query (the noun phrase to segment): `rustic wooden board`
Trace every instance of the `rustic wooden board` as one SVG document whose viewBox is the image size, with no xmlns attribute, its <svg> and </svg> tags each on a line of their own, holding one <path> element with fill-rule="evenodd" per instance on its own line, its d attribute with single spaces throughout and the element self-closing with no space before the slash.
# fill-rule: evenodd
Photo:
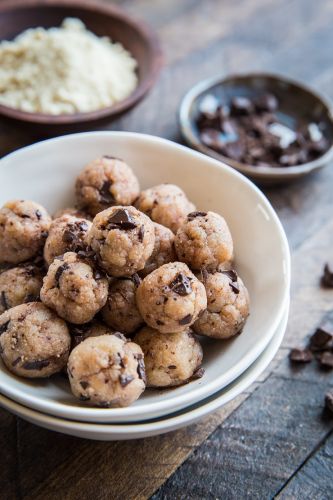
<svg viewBox="0 0 333 500">
<path fill-rule="evenodd" d="M 155 498 L 269 498 L 279 492 L 282 498 L 332 498 L 325 474 L 332 471 L 331 442 L 332 421 L 320 418 L 324 390 L 333 383 L 331 374 L 318 372 L 314 366 L 293 372 L 286 358 L 289 347 L 302 342 L 332 309 L 333 292 L 320 290 L 318 281 L 323 261 L 332 254 L 333 214 L 333 168 L 329 167 L 316 175 L 291 185 L 265 191 L 281 218 L 286 229 L 293 253 L 293 283 L 291 313 L 286 337 L 275 361 L 246 393 L 197 425 L 163 436 L 134 442 L 96 443 L 49 432 L 17 419 L 5 411 L 0 410 L 0 498 L 49 499 L 57 498 L 136 499 L 148 498 L 162 485 Z M 167 0 L 117 0 L 132 13 L 147 20 L 158 29 L 165 52 L 167 64 L 158 83 L 148 98 L 125 116 L 112 124 L 108 128 L 150 133 L 181 141 L 177 124 L 177 111 L 182 95 L 198 80 L 220 73 L 253 70 L 280 71 L 313 84 L 333 98 L 333 73 L 331 63 L 333 4 L 328 0 L 313 2 L 309 0 L 241 0 L 237 2 L 214 0 Z M 37 140 L 25 130 L 20 131 L 0 122 L 0 155 Z M 319 468 L 321 472 L 314 483 L 314 471 Z"/>
</svg>

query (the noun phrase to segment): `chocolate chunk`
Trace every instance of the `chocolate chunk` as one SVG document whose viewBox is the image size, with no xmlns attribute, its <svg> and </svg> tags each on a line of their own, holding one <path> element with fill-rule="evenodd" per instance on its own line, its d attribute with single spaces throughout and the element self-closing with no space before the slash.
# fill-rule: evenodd
<svg viewBox="0 0 333 500">
<path fill-rule="evenodd" d="M 79 396 L 80 401 L 86 401 L 90 400 L 90 397 L 88 396 L 86 396 L 82 394 L 80 394 L 80 398 Z"/>
<path fill-rule="evenodd" d="M 9 307 L 5 292 L 3 291 L 2 290 L 0 298 L 1 304 L 3 308 L 5 311 L 9 309 Z"/>
<path fill-rule="evenodd" d="M 319 363 L 322 368 L 331 369 L 333 368 L 333 353 L 328 351 L 323 351 L 318 358 Z"/>
<path fill-rule="evenodd" d="M 164 322 L 158 319 L 156 320 L 156 324 L 161 326 L 165 324 Z"/>
<path fill-rule="evenodd" d="M 242 115 L 246 115 L 250 114 L 253 110 L 253 105 L 251 101 L 251 100 L 246 97 L 233 97 L 231 101 L 231 114 L 235 116 Z"/>
<path fill-rule="evenodd" d="M 68 270 L 70 266 L 66 263 L 65 263 L 60 266 L 59 267 L 56 272 L 55 275 L 54 279 L 55 283 L 56 286 L 59 287 L 59 282 L 60 278 L 64 271 Z"/>
<path fill-rule="evenodd" d="M 128 384 L 134 380 L 134 377 L 131 375 L 125 375 L 121 374 L 120 376 L 119 374 L 119 380 L 120 384 L 122 387 L 126 387 Z"/>
<path fill-rule="evenodd" d="M 190 294 L 192 291 L 191 281 L 188 277 L 181 273 L 178 273 L 174 280 L 169 284 L 169 288 L 174 292 L 181 296 L 185 296 Z"/>
<path fill-rule="evenodd" d="M 103 155 L 103 158 L 109 159 L 122 161 L 120 158 L 108 155 Z"/>
<path fill-rule="evenodd" d="M 100 190 L 99 191 L 99 201 L 103 204 L 110 205 L 115 203 L 116 201 L 114 197 L 110 191 L 110 187 L 112 186 L 112 181 L 108 180 L 103 183 L 103 184 Z"/>
<path fill-rule="evenodd" d="M 326 288 L 333 288 L 333 272 L 329 264 L 327 262 L 324 267 L 323 276 L 322 274 L 321 282 L 322 286 Z"/>
<path fill-rule="evenodd" d="M 205 373 L 205 372 L 204 368 L 200 368 L 196 370 L 193 374 L 191 378 L 193 379 L 197 379 L 202 378 Z"/>
<path fill-rule="evenodd" d="M 168 369 L 172 369 L 171 370 L 178 368 L 177 367 L 176 365 L 170 365 L 169 364 Z"/>
<path fill-rule="evenodd" d="M 236 271 L 232 270 L 228 270 L 224 271 L 221 271 L 223 275 L 224 274 L 227 275 L 231 281 L 230 282 L 229 284 L 232 290 L 235 294 L 239 294 L 240 290 L 238 284 L 238 277 Z"/>
<path fill-rule="evenodd" d="M 33 302 L 37 302 L 40 301 L 40 297 L 36 295 L 30 294 L 28 294 L 25 298 L 25 303 Z"/>
<path fill-rule="evenodd" d="M 207 216 L 207 212 L 204 212 L 196 211 L 188 214 L 187 217 L 188 221 L 190 221 L 198 217 L 203 217 Z"/>
<path fill-rule="evenodd" d="M 144 227 L 145 226 L 141 225 L 138 233 L 138 238 L 140 242 L 142 242 L 144 237 L 145 231 Z"/>
<path fill-rule="evenodd" d="M 25 370 L 41 370 L 46 367 L 50 364 L 50 360 L 44 359 L 46 360 L 36 360 L 29 362 L 30 361 L 25 362 L 22 366 Z"/>
<path fill-rule="evenodd" d="M 126 342 L 127 342 L 127 340 L 125 336 L 122 333 L 118 332 L 114 332 L 113 335 L 118 338 Z"/>
<path fill-rule="evenodd" d="M 324 347 L 332 340 L 333 336 L 333 334 L 324 329 L 320 327 L 319 327 L 311 337 L 310 340 L 310 349 L 316 350 Z"/>
<path fill-rule="evenodd" d="M 146 384 L 146 378 L 145 367 L 143 358 L 141 354 L 136 355 L 136 357 L 138 361 L 137 372 L 140 379 L 142 379 Z"/>
<path fill-rule="evenodd" d="M 98 269 L 94 269 L 93 274 L 94 274 L 94 278 L 95 280 L 99 280 L 103 278 L 104 276 Z"/>
<path fill-rule="evenodd" d="M 101 401 L 103 402 L 99 402 L 98 405 L 99 407 L 104 408 L 110 408 L 111 406 L 111 402 L 105 401 Z"/>
<path fill-rule="evenodd" d="M 186 325 L 190 323 L 192 319 L 192 315 L 190 314 L 187 315 L 180 320 L 179 319 L 179 324 L 182 325 Z"/>
<path fill-rule="evenodd" d="M 141 281 L 141 279 L 137 273 L 135 273 L 131 278 L 137 288 L 140 285 Z"/>
<path fill-rule="evenodd" d="M 312 352 L 308 349 L 300 349 L 294 348 L 296 349 L 292 349 L 289 355 L 289 357 L 292 362 L 299 363 L 307 363 L 313 360 L 313 356 Z"/>
<path fill-rule="evenodd" d="M 86 381 L 80 381 L 80 384 L 81 386 L 84 390 L 88 388 L 89 387 L 89 383 Z"/>
<path fill-rule="evenodd" d="M 38 220 L 41 220 L 42 216 L 42 214 L 40 210 L 38 208 L 35 213 L 37 217 Z"/>
<path fill-rule="evenodd" d="M 19 355 L 19 357 L 15 359 L 12 363 L 13 368 L 14 367 L 21 361 L 21 357 Z"/>
<path fill-rule="evenodd" d="M 134 229 L 137 225 L 136 221 L 134 219 L 128 211 L 127 209 L 119 209 L 109 218 L 108 222 L 107 229 L 111 229 L 130 230 Z"/>
<path fill-rule="evenodd" d="M 333 415 L 333 390 L 327 392 L 325 396 L 325 406 Z"/>
<path fill-rule="evenodd" d="M 1 325 L 0 326 L 0 335 L 4 333 L 8 328 L 10 321 L 9 319 L 8 321 Z"/>
</svg>

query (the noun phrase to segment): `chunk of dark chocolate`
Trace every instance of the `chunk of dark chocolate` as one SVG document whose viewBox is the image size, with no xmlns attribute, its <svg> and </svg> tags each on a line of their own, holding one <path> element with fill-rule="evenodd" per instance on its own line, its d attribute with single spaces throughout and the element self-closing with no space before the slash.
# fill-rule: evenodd
<svg viewBox="0 0 333 500">
<path fill-rule="evenodd" d="M 121 374 L 120 376 L 119 374 L 119 380 L 120 384 L 122 387 L 126 387 L 128 384 L 134 380 L 134 377 L 131 375 L 125 375 Z"/>
<path fill-rule="evenodd" d="M 66 263 L 64 263 L 58 268 L 55 274 L 54 281 L 55 279 L 55 284 L 58 288 L 59 286 L 59 281 L 64 271 L 68 270 L 70 266 Z"/>
<path fill-rule="evenodd" d="M 333 288 L 333 271 L 329 263 L 326 263 L 324 266 L 323 274 L 321 280 L 322 286 L 328 288 Z"/>
<path fill-rule="evenodd" d="M 39 360 L 27 361 L 21 366 L 26 370 L 41 370 L 46 367 L 50 364 L 50 360 L 46 359 L 44 360 Z"/>
<path fill-rule="evenodd" d="M 296 348 L 292 349 L 289 355 L 291 362 L 298 363 L 307 363 L 312 361 L 313 357 L 313 356 L 312 352 L 308 349 L 299 349 Z"/>
<path fill-rule="evenodd" d="M 190 294 L 191 292 L 192 294 L 192 288 L 191 281 L 188 277 L 181 273 L 178 273 L 174 280 L 169 284 L 169 288 L 174 292 L 181 296 L 185 296 Z"/>
<path fill-rule="evenodd" d="M 188 214 L 187 217 L 188 221 L 194 220 L 195 218 L 200 217 L 205 217 L 207 214 L 207 212 L 204 212 L 196 211 Z"/>
<path fill-rule="evenodd" d="M 135 220 L 131 215 L 127 209 L 119 209 L 109 218 L 108 222 L 107 229 L 111 229 L 130 230 L 134 229 L 137 225 L 136 221 Z"/>
</svg>

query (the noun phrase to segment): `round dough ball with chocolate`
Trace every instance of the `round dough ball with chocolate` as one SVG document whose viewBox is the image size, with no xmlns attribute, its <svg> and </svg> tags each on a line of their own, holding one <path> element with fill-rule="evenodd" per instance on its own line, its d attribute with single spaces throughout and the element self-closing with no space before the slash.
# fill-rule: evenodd
<svg viewBox="0 0 333 500">
<path fill-rule="evenodd" d="M 176 260 L 176 255 L 174 247 L 174 233 L 168 228 L 157 223 L 154 223 L 155 237 L 155 243 L 153 252 L 142 271 L 140 271 L 140 276 L 144 277 L 159 267 L 167 263 L 172 262 Z"/>
<path fill-rule="evenodd" d="M 202 275 L 203 282 L 205 286 L 207 295 L 207 309 L 197 320 L 193 326 L 195 333 L 218 339 L 227 339 L 239 334 L 242 330 L 249 314 L 249 294 L 243 282 L 234 270 L 223 270 L 211 273 L 204 272 Z"/>
<path fill-rule="evenodd" d="M 195 210 L 195 206 L 188 200 L 186 195 L 180 187 L 172 184 L 161 184 L 142 191 L 135 205 L 141 211 L 147 214 L 153 221 L 158 223 L 167 227 L 176 233 L 179 227 L 185 222 L 187 214 Z"/>
<path fill-rule="evenodd" d="M 72 349 L 75 347 L 87 338 L 93 337 L 97 337 L 103 335 L 109 335 L 115 333 L 115 331 L 105 324 L 95 319 L 94 318 L 91 322 L 79 325 L 71 324 L 68 325 L 70 332 L 72 340 Z"/>
<path fill-rule="evenodd" d="M 132 279 L 117 279 L 112 282 L 109 287 L 109 294 L 106 304 L 102 310 L 102 315 L 104 322 L 112 328 L 125 334 L 132 334 L 142 325 L 143 321 L 142 317 L 136 305 L 136 289 L 140 281 L 139 277 Z"/>
<path fill-rule="evenodd" d="M 27 264 L 12 268 L 5 271 L 0 274 L 0 314 L 11 308 L 24 303 L 38 301 L 41 287 L 43 282 L 43 276 L 40 268 L 32 264 Z"/>
<path fill-rule="evenodd" d="M 86 235 L 92 224 L 89 220 L 68 215 L 63 215 L 63 216 L 54 220 L 50 226 L 49 233 L 44 246 L 44 258 L 47 264 L 50 265 L 56 257 L 70 251 L 76 252 L 84 248 Z"/>
<path fill-rule="evenodd" d="M 188 329 L 181 332 L 167 334 L 161 333 L 149 327 L 143 327 L 134 338 L 134 341 L 139 344 L 143 351 L 145 362 L 147 382 L 147 387 L 167 387 L 180 385 L 185 383 L 194 376 L 201 366 L 203 354 L 202 349 L 200 344 Z"/>
<path fill-rule="evenodd" d="M 72 323 L 81 324 L 91 321 L 95 315 L 104 305 L 107 299 L 108 291 L 108 282 L 105 276 L 99 271 L 94 269 L 90 261 L 82 259 L 75 252 L 67 252 L 62 256 L 56 258 L 50 266 L 47 273 L 43 281 L 43 286 L 40 293 L 41 300 L 48 306 L 56 311 L 59 316 Z"/>
<path fill-rule="evenodd" d="M 146 277 L 138 287 L 136 297 L 139 310 L 145 322 L 153 328 L 163 333 L 173 333 L 182 331 L 188 328 L 206 308 L 207 304 L 207 299 L 204 285 L 199 281 L 184 263 L 175 262 L 161 266 Z"/>
<path fill-rule="evenodd" d="M 145 372 L 142 349 L 136 344 L 128 341 L 122 334 L 114 334 L 88 338 L 75 347 L 69 356 L 68 365 L 68 373 L 72 391 L 75 396 L 91 405 L 103 407 L 125 407 L 137 400 L 145 388 Z"/>
<path fill-rule="evenodd" d="M 7 311 L 0 316 L 0 347 L 2 359 L 9 370 L 17 375 L 30 378 L 47 377 L 62 370 L 67 363 L 71 341 L 70 335 L 65 321 L 59 318 L 55 313 L 40 302 L 33 302 L 26 304 L 21 304 Z"/>
<path fill-rule="evenodd" d="M 93 225 L 88 234 L 87 239 L 88 243 L 96 254 L 99 264 L 110 275 L 116 277 L 129 277 L 143 269 L 147 261 L 153 252 L 155 241 L 154 227 L 152 221 L 144 214 L 140 212 L 134 207 L 122 207 L 116 206 L 103 211 L 96 215 L 93 221 Z"/>
<path fill-rule="evenodd" d="M 13 264 L 18 264 L 34 257 L 43 248 L 47 235 L 51 221 L 51 219 L 44 207 L 32 201 L 15 200 L 7 202 L 0 210 L 0 264 L 8 263 Z"/>
<path fill-rule="evenodd" d="M 221 264 L 231 261 L 233 258 L 233 242 L 231 234 L 225 219 L 221 216 L 213 212 L 193 212 L 188 215 L 185 223 L 178 229 L 175 239 L 175 246 L 177 255 L 179 260 L 186 263 L 191 269 L 198 270 L 203 268 L 215 270 Z"/>
<path fill-rule="evenodd" d="M 123 160 L 106 155 L 93 161 L 87 165 L 77 178 L 76 183 L 76 195 L 79 208 L 89 212 L 93 216 L 111 206 L 118 205 L 131 205 L 138 196 L 140 191 L 138 179 L 134 174 L 132 170 Z"/>
</svg>

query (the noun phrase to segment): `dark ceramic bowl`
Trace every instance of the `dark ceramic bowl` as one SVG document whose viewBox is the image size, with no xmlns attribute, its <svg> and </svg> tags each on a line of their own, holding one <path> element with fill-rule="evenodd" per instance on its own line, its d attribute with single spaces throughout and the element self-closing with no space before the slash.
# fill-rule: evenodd
<svg viewBox="0 0 333 500">
<path fill-rule="evenodd" d="M 112 106 L 91 112 L 70 114 L 55 115 L 39 113 L 31 113 L 0 105 L 0 115 L 18 123 L 27 125 L 30 132 L 46 135 L 58 134 L 94 128 L 110 121 L 136 104 L 147 93 L 154 83 L 160 70 L 162 62 L 161 48 L 157 37 L 153 31 L 143 23 L 135 20 L 125 12 L 110 2 L 91 0 L 2 0 L 0 4 L 0 40 L 11 39 L 28 28 L 41 26 L 47 28 L 60 25 L 65 17 L 76 17 L 82 20 L 89 30 L 100 36 L 109 36 L 113 41 L 120 42 L 134 57 L 138 63 L 138 86 L 130 96 Z"/>
<path fill-rule="evenodd" d="M 281 183 L 298 178 L 323 167 L 333 161 L 333 128 L 332 105 L 316 92 L 302 84 L 279 75 L 265 74 L 258 73 L 225 77 L 217 77 L 198 83 L 186 94 L 181 103 L 179 116 L 181 131 L 184 138 L 190 146 L 231 166 L 257 182 L 265 184 Z M 201 101 L 208 95 L 213 95 L 220 101 L 228 104 L 233 97 L 240 96 L 253 98 L 263 93 L 272 93 L 278 98 L 279 102 L 278 116 L 281 123 L 293 129 L 298 124 L 322 123 L 324 128 L 323 133 L 328 142 L 327 150 L 318 159 L 299 165 L 287 167 L 268 167 L 245 164 L 229 158 L 211 149 L 203 144 L 199 137 L 199 131 L 196 125 Z"/>
</svg>

